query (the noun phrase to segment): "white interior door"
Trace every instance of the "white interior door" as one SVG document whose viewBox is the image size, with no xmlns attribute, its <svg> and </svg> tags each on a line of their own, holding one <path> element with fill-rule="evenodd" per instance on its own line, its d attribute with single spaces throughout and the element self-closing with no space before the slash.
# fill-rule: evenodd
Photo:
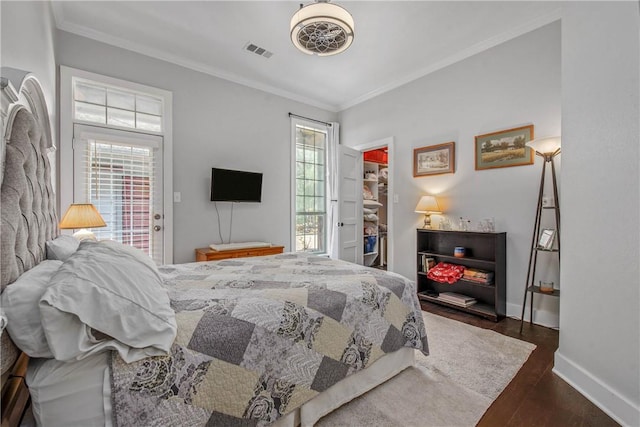
<svg viewBox="0 0 640 427">
<path fill-rule="evenodd" d="M 164 258 L 163 172 L 162 163 L 162 137 L 140 133 L 76 124 L 74 128 L 74 203 L 93 203 L 107 223 L 106 227 L 92 230 L 98 239 L 109 239 L 133 246 L 145 252 L 158 264 L 162 263 Z"/>
<path fill-rule="evenodd" d="M 339 250 L 338 257 L 343 260 L 359 264 L 363 263 L 362 204 L 362 152 L 340 145 L 339 149 L 338 174 L 339 178 L 338 203 L 338 221 L 337 225 L 338 233 L 338 244 Z"/>
</svg>

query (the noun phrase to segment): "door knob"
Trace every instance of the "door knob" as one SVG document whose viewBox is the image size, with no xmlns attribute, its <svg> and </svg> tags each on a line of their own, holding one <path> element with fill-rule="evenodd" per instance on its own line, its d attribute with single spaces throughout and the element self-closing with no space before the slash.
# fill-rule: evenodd
<svg viewBox="0 0 640 427">
<path fill-rule="evenodd" d="M 153 227 L 154 231 L 156 231 L 156 232 L 161 230 L 161 226 L 157 225 Z"/>
</svg>

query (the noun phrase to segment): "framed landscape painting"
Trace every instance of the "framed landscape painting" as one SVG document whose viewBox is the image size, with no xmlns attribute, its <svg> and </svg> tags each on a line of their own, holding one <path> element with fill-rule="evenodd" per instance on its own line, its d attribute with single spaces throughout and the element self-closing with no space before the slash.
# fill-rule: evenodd
<svg viewBox="0 0 640 427">
<path fill-rule="evenodd" d="M 414 177 L 418 177 L 455 172 L 455 142 L 449 142 L 441 144 L 414 149 Z"/>
<path fill-rule="evenodd" d="M 534 129 L 533 125 L 530 125 L 477 136 L 475 136 L 475 169 L 480 170 L 533 164 L 534 160 L 534 151 L 524 144 L 534 138 Z"/>
</svg>

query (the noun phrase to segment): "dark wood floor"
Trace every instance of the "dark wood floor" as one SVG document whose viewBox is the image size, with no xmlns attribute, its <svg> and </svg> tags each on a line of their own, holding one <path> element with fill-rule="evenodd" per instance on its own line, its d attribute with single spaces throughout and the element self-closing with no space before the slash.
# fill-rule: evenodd
<svg viewBox="0 0 640 427">
<path fill-rule="evenodd" d="M 537 346 L 519 372 L 483 416 L 477 426 L 484 427 L 507 426 L 589 426 L 598 427 L 619 426 L 616 422 L 556 375 L 552 373 L 554 352 L 558 347 L 558 331 L 540 326 L 525 324 L 522 335 L 519 333 L 520 321 L 508 318 L 496 323 L 473 315 L 426 302 L 421 302 L 423 310 L 479 327 L 492 330 L 505 335 L 533 343 Z"/>
</svg>

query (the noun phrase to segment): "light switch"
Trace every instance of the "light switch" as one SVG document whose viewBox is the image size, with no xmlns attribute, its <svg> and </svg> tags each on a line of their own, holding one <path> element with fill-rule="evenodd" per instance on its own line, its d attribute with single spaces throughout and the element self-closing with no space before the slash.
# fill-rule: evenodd
<svg viewBox="0 0 640 427">
<path fill-rule="evenodd" d="M 393 198 L 393 202 L 395 203 L 399 203 L 399 196 L 398 194 L 394 194 Z"/>
<path fill-rule="evenodd" d="M 181 202 L 181 193 L 179 192 L 174 192 L 174 196 L 173 198 L 175 203 L 177 203 Z"/>
</svg>

